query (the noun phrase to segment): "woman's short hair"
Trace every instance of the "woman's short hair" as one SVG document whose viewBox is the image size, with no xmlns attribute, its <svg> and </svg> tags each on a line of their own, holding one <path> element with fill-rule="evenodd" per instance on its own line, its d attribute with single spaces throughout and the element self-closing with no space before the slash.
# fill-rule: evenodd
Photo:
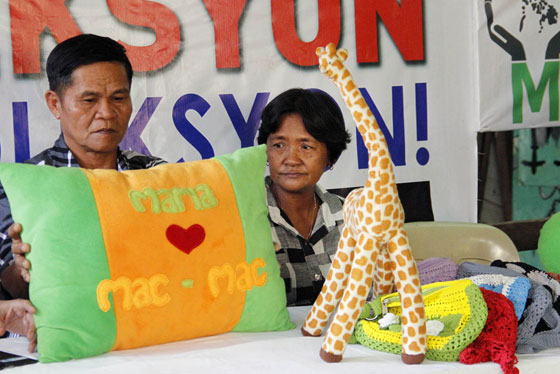
<svg viewBox="0 0 560 374">
<path fill-rule="evenodd" d="M 343 115 L 338 105 L 331 96 L 321 90 L 294 88 L 286 91 L 274 98 L 264 109 L 261 116 L 261 122 L 257 139 L 258 144 L 265 144 L 270 134 L 276 132 L 285 116 L 291 114 L 297 114 L 301 117 L 307 132 L 319 141 L 327 146 L 329 162 L 333 166 L 350 140 L 350 135 L 345 127 Z"/>
</svg>

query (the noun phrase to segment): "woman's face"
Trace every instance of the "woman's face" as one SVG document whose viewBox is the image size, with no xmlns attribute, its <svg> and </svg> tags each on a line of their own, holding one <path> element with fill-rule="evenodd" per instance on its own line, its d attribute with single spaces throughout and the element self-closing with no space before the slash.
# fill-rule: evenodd
<svg viewBox="0 0 560 374">
<path fill-rule="evenodd" d="M 314 190 L 315 186 L 328 164 L 328 152 L 325 144 L 317 140 L 308 133 L 301 118 L 298 114 L 289 114 L 284 116 L 277 131 L 269 135 L 267 141 L 267 153 L 271 178 L 276 187 L 291 193 L 299 193 Z"/>
</svg>

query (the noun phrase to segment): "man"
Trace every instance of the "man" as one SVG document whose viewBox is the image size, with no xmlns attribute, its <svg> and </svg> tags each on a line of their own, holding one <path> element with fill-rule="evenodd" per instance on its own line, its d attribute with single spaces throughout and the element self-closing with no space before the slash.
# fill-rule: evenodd
<svg viewBox="0 0 560 374">
<path fill-rule="evenodd" d="M 96 168 L 121 170 L 144 169 L 163 163 L 161 159 L 119 149 L 118 145 L 124 137 L 132 111 L 130 92 L 133 70 L 123 47 L 112 39 L 90 34 L 84 34 L 69 39 L 56 46 L 49 55 L 46 69 L 49 82 L 49 89 L 45 95 L 47 106 L 54 116 L 60 123 L 62 133 L 51 148 L 45 150 L 26 162 L 39 165 L 51 165 L 57 167 L 79 167 L 92 169 Z M 0 184 L 0 299 L 28 298 L 29 269 L 31 264 L 23 256 L 30 251 L 29 244 L 21 242 L 20 235 L 22 229 L 21 225 L 13 223 L 6 194 Z"/>
<path fill-rule="evenodd" d="M 7 330 L 12 331 L 20 331 L 25 332 L 29 341 L 29 351 L 33 353 L 36 340 L 36 332 L 34 328 L 33 314 L 35 309 L 28 300 L 16 299 L 18 300 L 0 300 L 0 335 L 3 335 Z"/>
</svg>

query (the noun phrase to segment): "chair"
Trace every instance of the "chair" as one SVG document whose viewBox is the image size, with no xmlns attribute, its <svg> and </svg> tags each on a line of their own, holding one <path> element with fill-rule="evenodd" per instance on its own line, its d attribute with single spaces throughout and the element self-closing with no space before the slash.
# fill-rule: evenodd
<svg viewBox="0 0 560 374">
<path fill-rule="evenodd" d="M 448 222 L 411 222 L 403 224 L 408 235 L 413 254 L 417 262 L 433 257 L 447 257 L 459 264 L 466 261 L 489 265 L 493 260 L 500 259 L 504 261 L 521 261 L 516 247 L 507 234 L 495 227 L 486 224 L 476 223 Z"/>
</svg>

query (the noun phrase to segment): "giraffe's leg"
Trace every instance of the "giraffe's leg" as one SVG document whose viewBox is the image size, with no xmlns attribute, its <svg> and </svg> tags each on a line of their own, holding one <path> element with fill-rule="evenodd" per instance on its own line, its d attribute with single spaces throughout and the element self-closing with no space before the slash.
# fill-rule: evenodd
<svg viewBox="0 0 560 374">
<path fill-rule="evenodd" d="M 336 314 L 328 330 L 323 343 L 321 351 L 321 357 L 328 362 L 337 362 L 341 360 L 347 343 L 354 329 L 356 323 L 364 305 L 367 295 L 372 283 L 374 266 L 378 251 L 376 244 L 373 239 L 368 238 L 364 235 L 360 235 L 355 251 L 351 272 L 348 279 L 348 283 Z"/>
<path fill-rule="evenodd" d="M 388 251 L 382 250 L 377 257 L 376 266 L 374 273 L 374 295 L 377 296 L 387 294 L 394 292 L 395 285 L 391 260 Z"/>
<path fill-rule="evenodd" d="M 306 319 L 301 330 L 303 335 L 308 336 L 320 336 L 328 322 L 329 318 L 341 299 L 346 285 L 354 253 L 355 241 L 349 230 L 346 226 L 343 230 L 336 254 L 331 266 L 325 282 L 320 293 Z"/>
<path fill-rule="evenodd" d="M 402 361 L 407 364 L 416 364 L 420 363 L 424 360 L 425 354 L 427 348 L 424 305 L 420 282 L 417 267 L 413 258 L 406 232 L 401 228 L 394 237 L 391 238 L 387 246 L 387 250 L 391 259 L 395 265 L 394 275 L 401 301 L 402 315 Z"/>
</svg>

